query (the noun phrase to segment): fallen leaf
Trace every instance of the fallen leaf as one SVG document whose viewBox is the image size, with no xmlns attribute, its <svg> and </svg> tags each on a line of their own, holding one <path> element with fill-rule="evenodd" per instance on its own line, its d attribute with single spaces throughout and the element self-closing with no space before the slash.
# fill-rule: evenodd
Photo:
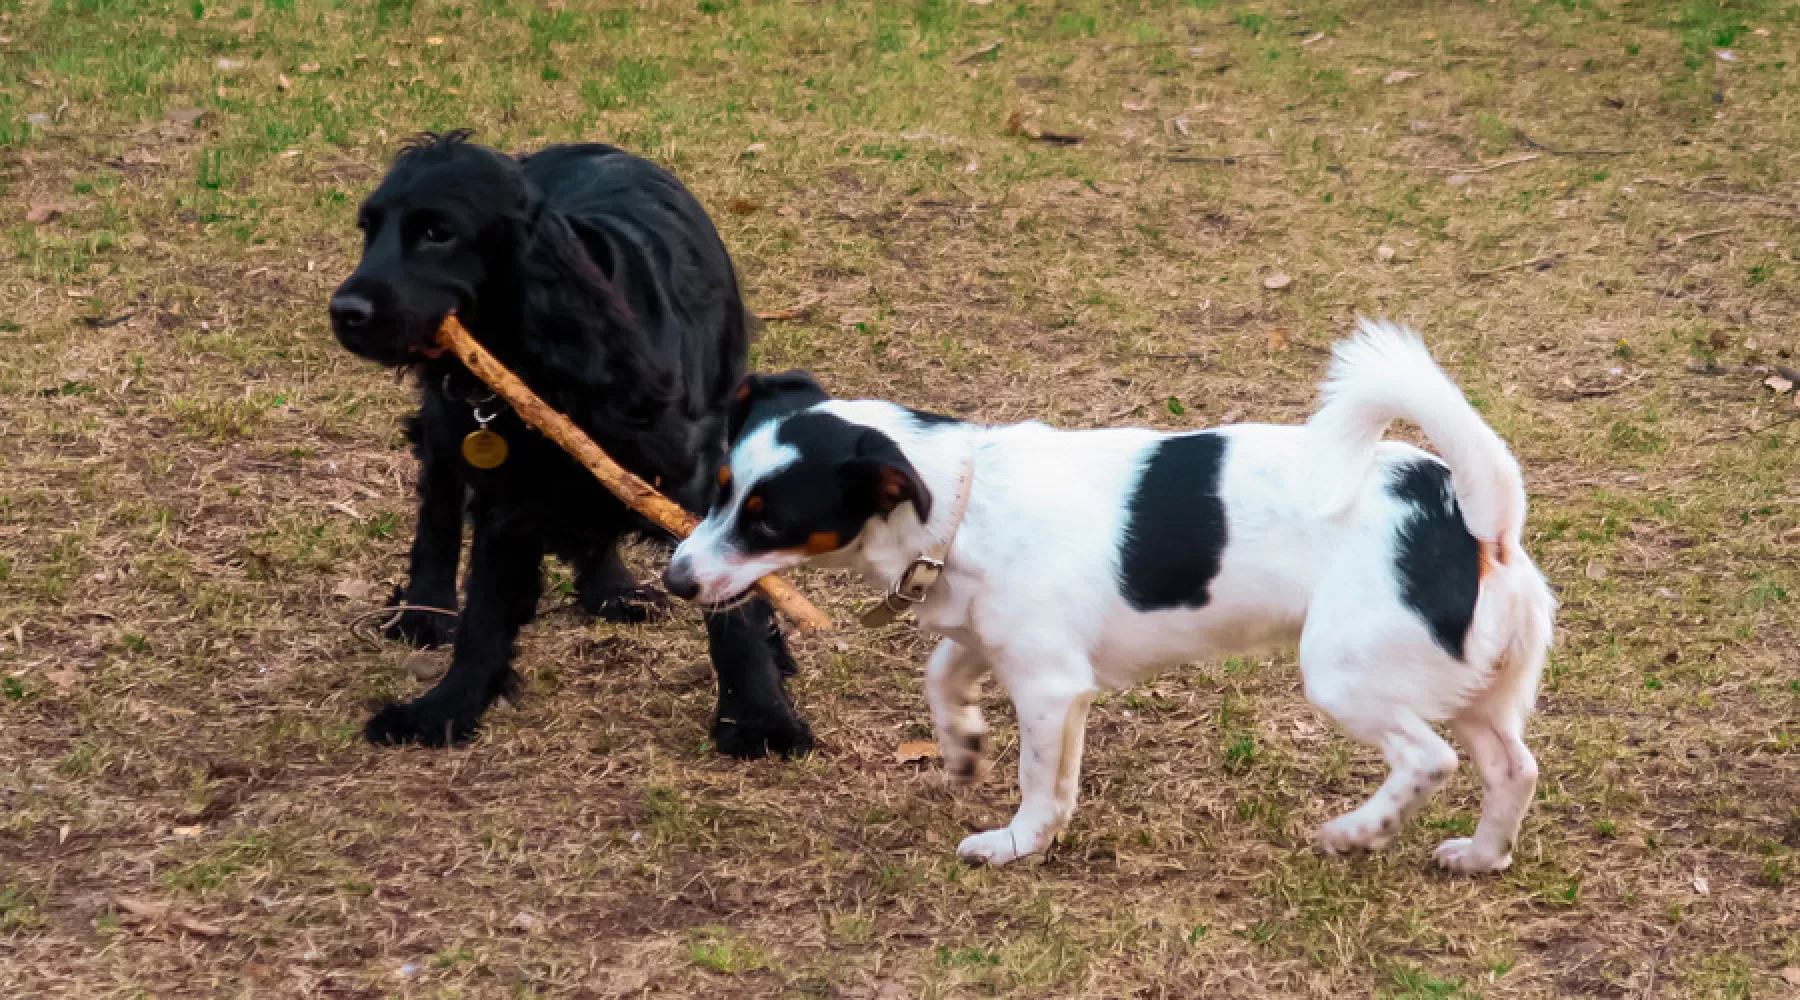
<svg viewBox="0 0 1800 1000">
<path fill-rule="evenodd" d="M 175 926 L 189 933 L 204 937 L 215 937 L 225 934 L 224 928 L 208 923 L 187 915 L 180 915 L 174 921 Z"/>
<path fill-rule="evenodd" d="M 1715 330 L 1708 336 L 1708 343 L 1713 349 L 1718 350 L 1727 348 L 1731 342 L 1730 336 L 1721 330 Z"/>
<path fill-rule="evenodd" d="M 89 298 L 93 297 L 95 293 L 92 289 L 82 288 L 72 288 L 65 291 L 68 298 Z"/>
<path fill-rule="evenodd" d="M 1658 587 L 1655 592 L 1660 597 L 1671 600 L 1679 599 L 1680 594 L 1666 587 Z"/>
<path fill-rule="evenodd" d="M 1604 565 L 1596 558 L 1588 562 L 1583 573 L 1587 579 L 1598 582 L 1606 579 L 1607 571 Z"/>
<path fill-rule="evenodd" d="M 1287 348 L 1290 342 L 1289 334 L 1284 328 L 1274 327 L 1268 330 L 1266 336 L 1266 344 L 1267 352 L 1271 354 L 1277 353 Z"/>
<path fill-rule="evenodd" d="M 375 591 L 375 585 L 367 581 L 352 579 L 346 579 L 339 582 L 332 591 L 332 596 L 355 601 L 361 601 L 369 599 Z"/>
<path fill-rule="evenodd" d="M 80 673 L 72 668 L 45 671 L 44 677 L 60 692 L 66 692 L 80 679 Z"/>
<path fill-rule="evenodd" d="M 1757 28 L 1753 30 L 1753 34 L 1754 34 L 1760 37 L 1770 37 L 1770 31 L 1765 28 Z"/>
<path fill-rule="evenodd" d="M 1793 389 L 1794 383 L 1787 378 L 1777 375 L 1770 375 L 1763 384 L 1779 395 L 1786 393 Z"/>
<path fill-rule="evenodd" d="M 1710 889 L 1708 881 L 1704 876 L 1696 876 L 1693 880 L 1692 884 L 1695 891 L 1701 895 L 1705 896 L 1710 894 Z"/>
<path fill-rule="evenodd" d="M 1280 290 L 1288 287 L 1291 283 L 1292 279 L 1284 273 L 1276 273 L 1263 279 L 1262 284 L 1265 289 L 1272 290 Z"/>
<path fill-rule="evenodd" d="M 728 203 L 728 210 L 734 214 L 741 215 L 753 214 L 761 208 L 760 203 L 741 197 L 734 197 Z"/>
<path fill-rule="evenodd" d="M 1453 187 L 1462 186 L 1468 184 L 1472 178 L 1468 174 L 1451 174 L 1446 180 L 1446 184 Z"/>
<path fill-rule="evenodd" d="M 1382 245 L 1377 248 L 1377 254 L 1379 258 L 1385 261 L 1393 260 L 1397 252 L 1390 246 Z"/>
<path fill-rule="evenodd" d="M 1800 967 L 1794 967 L 1790 966 L 1782 969 L 1779 976 L 1785 981 L 1791 985 L 1800 986 Z"/>
<path fill-rule="evenodd" d="M 755 142 L 748 145 L 745 150 L 745 155 L 753 155 L 766 151 L 766 143 L 762 142 Z"/>
<path fill-rule="evenodd" d="M 967 63 L 997 51 L 1004 42 L 1000 39 L 996 39 L 972 49 L 958 58 L 957 63 Z"/>
<path fill-rule="evenodd" d="M 1129 101 L 1124 101 L 1121 106 L 1125 110 L 1140 113 L 1150 110 L 1153 105 L 1149 102 L 1136 103 Z"/>
<path fill-rule="evenodd" d="M 1715 54 L 1718 59 L 1725 62 L 1733 62 L 1737 61 L 1737 57 L 1734 51 L 1726 49 L 1724 50 L 1716 50 Z"/>
<path fill-rule="evenodd" d="M 514 916 L 512 924 L 515 928 L 532 934 L 543 927 L 543 919 L 529 912 L 521 910 Z"/>
<path fill-rule="evenodd" d="M 40 128 L 46 128 L 53 124 L 53 119 L 49 114 L 40 112 L 26 115 L 25 119 L 28 124 Z"/>
<path fill-rule="evenodd" d="M 902 743 L 896 748 L 895 758 L 898 763 L 909 763 L 941 757 L 939 751 L 935 743 L 931 741 L 911 741 Z"/>
<path fill-rule="evenodd" d="M 171 834 L 175 837 L 180 838 L 193 838 L 201 836 L 205 830 L 204 825 L 177 826 L 171 830 Z"/>
<path fill-rule="evenodd" d="M 300 73 L 307 74 L 317 73 L 322 66 L 316 62 L 309 62 L 303 63 L 298 67 Z"/>
<path fill-rule="evenodd" d="M 292 88 L 292 81 L 284 74 L 278 74 L 277 81 L 278 90 L 286 91 Z"/>
<path fill-rule="evenodd" d="M 226 58 L 221 58 L 216 61 L 216 66 L 219 70 L 228 72 L 242 69 L 246 64 L 245 60 Z"/>
<path fill-rule="evenodd" d="M 193 124 L 207 113 L 201 108 L 178 108 L 168 110 L 164 115 L 169 121 L 179 124 Z"/>
<path fill-rule="evenodd" d="M 147 902 L 127 897 L 114 897 L 115 906 L 129 916 L 139 920 L 161 921 L 167 917 L 169 910 L 168 904 Z"/>
<path fill-rule="evenodd" d="M 386 62 L 386 65 L 391 68 L 398 68 L 402 65 L 399 59 L 390 57 Z"/>
<path fill-rule="evenodd" d="M 444 44 L 444 39 L 439 36 L 429 36 L 426 40 L 426 44 L 429 46 L 439 46 Z"/>
<path fill-rule="evenodd" d="M 63 212 L 63 206 L 56 204 L 39 204 L 31 207 L 26 214 L 25 218 L 27 222 L 35 224 L 44 224 L 61 216 Z"/>
<path fill-rule="evenodd" d="M 1385 75 L 1382 80 L 1383 85 L 1391 85 L 1400 83 L 1418 76 L 1417 72 L 1402 70 L 1394 70 Z"/>
</svg>

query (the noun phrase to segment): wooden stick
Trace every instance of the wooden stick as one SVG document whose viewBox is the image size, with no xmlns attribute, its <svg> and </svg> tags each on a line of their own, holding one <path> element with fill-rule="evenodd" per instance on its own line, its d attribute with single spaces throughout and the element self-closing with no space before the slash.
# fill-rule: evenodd
<svg viewBox="0 0 1800 1000">
<path fill-rule="evenodd" d="M 632 509 L 680 539 L 688 537 L 699 523 L 695 517 L 608 456 L 587 434 L 565 416 L 548 406 L 526 385 L 479 344 L 453 314 L 445 317 L 438 331 L 438 343 L 455 354 L 474 374 L 515 408 L 521 418 L 563 448 Z M 803 631 L 830 630 L 832 621 L 787 582 L 769 575 L 756 582 L 755 588 Z"/>
</svg>

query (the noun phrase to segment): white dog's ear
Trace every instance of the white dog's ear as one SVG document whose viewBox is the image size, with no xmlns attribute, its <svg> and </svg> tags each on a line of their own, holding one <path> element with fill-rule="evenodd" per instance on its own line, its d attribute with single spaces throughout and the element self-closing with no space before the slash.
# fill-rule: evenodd
<svg viewBox="0 0 1800 1000">
<path fill-rule="evenodd" d="M 728 422 L 728 441 L 735 444 L 746 433 L 765 421 L 785 416 L 829 399 L 829 395 L 808 372 L 796 369 L 777 374 L 749 374 L 736 390 Z"/>
<path fill-rule="evenodd" d="M 846 466 L 854 480 L 872 491 L 876 511 L 885 519 L 903 503 L 911 503 L 920 522 L 928 521 L 932 504 L 932 495 L 915 468 L 892 439 L 879 431 L 869 428 L 858 437 L 854 458 Z"/>
</svg>

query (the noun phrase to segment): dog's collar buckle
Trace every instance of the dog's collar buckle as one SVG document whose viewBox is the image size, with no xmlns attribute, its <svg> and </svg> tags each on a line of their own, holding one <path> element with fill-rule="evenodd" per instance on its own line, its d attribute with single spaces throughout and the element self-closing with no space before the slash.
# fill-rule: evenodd
<svg viewBox="0 0 1800 1000">
<path fill-rule="evenodd" d="M 915 604 L 922 601 L 932 586 L 941 578 L 944 568 L 943 560 L 926 555 L 918 558 L 904 571 L 893 589 L 893 596 L 910 604 Z"/>
</svg>

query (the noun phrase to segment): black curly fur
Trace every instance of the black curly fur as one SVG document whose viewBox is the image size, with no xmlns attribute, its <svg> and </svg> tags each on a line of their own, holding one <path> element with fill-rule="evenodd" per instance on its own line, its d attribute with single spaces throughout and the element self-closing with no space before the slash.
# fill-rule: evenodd
<svg viewBox="0 0 1800 1000">
<path fill-rule="evenodd" d="M 656 601 L 619 564 L 616 545 L 626 533 L 657 534 L 563 452 L 503 409 L 488 427 L 506 438 L 511 454 L 496 470 L 477 470 L 461 459 L 461 440 L 477 427 L 472 404 L 488 393 L 453 356 L 426 357 L 442 317 L 454 310 L 473 335 L 552 406 L 571 418 L 616 459 L 690 510 L 703 511 L 711 498 L 733 392 L 744 376 L 751 327 L 728 256 L 700 205 L 673 176 L 642 159 L 599 144 L 555 146 L 517 159 L 469 142 L 467 129 L 409 139 L 383 182 L 362 206 L 363 260 L 333 298 L 333 329 L 347 349 L 390 366 L 416 365 L 422 389 L 421 409 L 407 430 L 421 464 L 419 521 L 403 603 L 453 608 L 464 517 L 474 525 L 465 601 L 459 619 L 405 612 L 391 632 L 421 645 L 454 642 L 451 666 L 435 688 L 413 702 L 382 707 L 365 732 L 375 742 L 454 743 L 473 736 L 488 705 L 519 685 L 511 664 L 516 633 L 536 612 L 543 554 L 557 555 L 575 566 L 580 604 L 604 616 L 633 621 Z M 711 735 L 721 751 L 743 757 L 807 752 L 812 742 L 781 681 L 794 665 L 765 602 L 706 618 L 719 683 L 719 708 Z M 368 320 L 345 304 L 369 304 Z"/>
</svg>

